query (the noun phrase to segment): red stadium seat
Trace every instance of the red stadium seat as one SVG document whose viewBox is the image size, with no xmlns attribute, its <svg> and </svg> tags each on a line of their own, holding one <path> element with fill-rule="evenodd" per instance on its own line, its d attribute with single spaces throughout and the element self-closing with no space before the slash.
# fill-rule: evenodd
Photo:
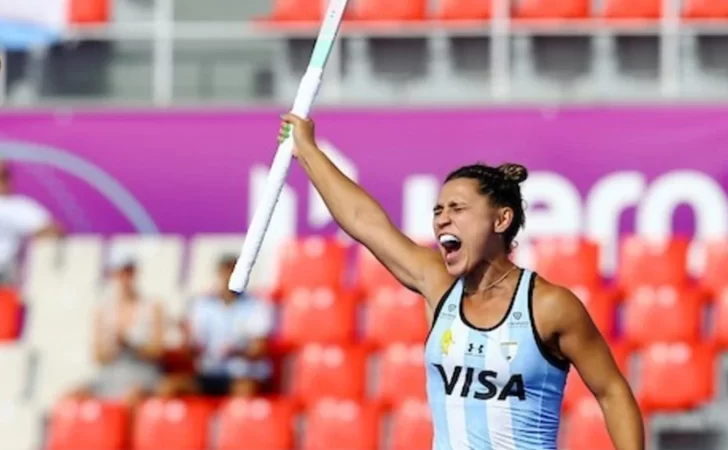
<svg viewBox="0 0 728 450">
<path fill-rule="evenodd" d="M 296 357 L 293 386 L 293 393 L 296 399 L 305 405 L 311 405 L 320 398 L 327 397 L 358 400 L 363 398 L 365 393 L 366 357 L 362 348 L 348 348 L 341 346 L 323 346 L 316 344 L 312 344 L 305 347 Z"/>
<path fill-rule="evenodd" d="M 615 292 L 596 287 L 591 289 L 585 286 L 574 286 L 570 290 L 582 301 L 596 326 L 603 335 L 608 338 L 613 336 L 615 328 L 615 318 L 617 297 Z"/>
<path fill-rule="evenodd" d="M 110 17 L 111 5 L 109 0 L 70 0 L 68 5 L 69 7 L 69 18 L 71 23 L 78 24 L 95 24 L 108 22 Z"/>
<path fill-rule="evenodd" d="M 359 0 L 356 6 L 355 18 L 358 20 L 375 21 L 418 21 L 426 19 L 427 4 L 426 0 L 400 0 L 396 1 L 386 0 Z"/>
<path fill-rule="evenodd" d="M 589 287 L 597 286 L 601 281 L 599 269 L 599 248 L 596 243 L 580 238 L 548 238 L 537 241 L 534 246 L 535 266 L 535 271 L 544 278 L 554 283 L 567 286 L 582 285 Z"/>
<path fill-rule="evenodd" d="M 164 449 L 187 450 L 196 450 L 207 447 L 209 436 L 209 424 L 213 411 L 213 403 L 199 399 L 180 400 L 176 399 L 165 400 L 154 398 L 143 403 L 135 419 L 133 442 L 133 450 L 153 450 Z"/>
<path fill-rule="evenodd" d="M 286 450 L 294 448 L 293 422 L 295 417 L 293 405 L 285 401 L 259 398 L 253 399 L 236 398 L 230 400 L 222 406 L 219 418 L 219 434 L 215 450 Z"/>
<path fill-rule="evenodd" d="M 644 350 L 640 355 L 641 367 L 639 378 L 639 391 L 640 403 L 649 410 L 673 411 L 685 410 L 695 408 L 710 400 L 713 394 L 714 379 L 713 354 L 711 347 L 705 344 L 693 345 L 686 343 L 656 343 Z"/>
<path fill-rule="evenodd" d="M 372 253 L 363 246 L 359 246 L 356 253 L 355 274 L 357 294 L 365 299 L 373 295 L 376 290 L 385 287 L 397 288 L 401 286 L 394 276 L 374 257 Z"/>
<path fill-rule="evenodd" d="M 683 17 L 690 19 L 728 19 L 728 0 L 688 0 L 684 2 L 683 11 Z"/>
<path fill-rule="evenodd" d="M 426 400 L 408 399 L 400 404 L 393 412 L 390 450 L 428 450 L 432 449 L 432 441 L 433 437 L 431 413 Z"/>
<path fill-rule="evenodd" d="M 275 0 L 273 13 L 271 19 L 275 21 L 284 21 L 318 22 L 322 19 L 324 10 L 326 3 L 322 0 Z"/>
<path fill-rule="evenodd" d="M 342 449 L 351 450 L 377 450 L 379 442 L 379 411 L 373 405 L 363 404 L 350 400 L 321 399 L 310 411 L 307 415 L 307 424 L 302 441 L 302 450 Z"/>
<path fill-rule="evenodd" d="M 563 449 L 574 450 L 614 450 L 609 436 L 601 409 L 599 404 L 594 397 L 584 397 L 579 400 L 569 415 L 563 445 Z"/>
<path fill-rule="evenodd" d="M 376 291 L 370 299 L 366 306 L 365 313 L 364 337 L 366 341 L 376 347 L 382 347 L 395 342 L 412 343 L 420 343 L 425 341 L 428 331 L 428 325 L 425 314 L 425 300 L 419 295 L 403 287 L 392 288 L 386 287 Z"/>
<path fill-rule="evenodd" d="M 724 288 L 728 287 L 728 239 L 716 239 L 714 240 L 708 240 L 701 243 L 705 252 L 704 269 L 699 280 L 701 287 L 709 293 L 715 295 L 721 292 Z"/>
<path fill-rule="evenodd" d="M 519 19 L 586 19 L 590 14 L 590 0 L 523 0 L 517 7 L 515 13 L 515 17 Z"/>
<path fill-rule="evenodd" d="M 564 397 L 563 406 L 566 411 L 571 411 L 579 402 L 583 397 L 593 397 L 593 395 L 581 378 L 578 372 L 574 371 L 570 372 L 567 381 Z M 610 349 L 616 364 L 623 375 L 628 376 L 629 364 L 629 349 L 625 344 L 610 343 Z"/>
<path fill-rule="evenodd" d="M 726 287 L 722 293 L 713 304 L 714 310 L 713 335 L 718 346 L 724 349 L 728 348 L 728 287 Z"/>
<path fill-rule="evenodd" d="M 604 17 L 610 19 L 635 19 L 652 20 L 660 18 L 662 14 L 662 0 L 607 0 L 603 14 Z"/>
<path fill-rule="evenodd" d="M 310 343 L 345 344 L 353 340 L 355 331 L 356 306 L 352 297 L 348 295 L 337 295 L 337 292 L 329 288 L 324 287 L 315 289 L 298 288 L 293 290 L 283 301 L 281 308 L 280 329 L 280 335 L 282 343 L 289 346 L 300 346 Z"/>
<path fill-rule="evenodd" d="M 491 18 L 493 10 L 493 0 L 440 0 L 439 7 L 436 17 L 441 20 L 486 20 Z"/>
<path fill-rule="evenodd" d="M 21 328 L 22 303 L 16 291 L 10 288 L 0 288 L 0 342 L 16 340 L 18 338 Z"/>
<path fill-rule="evenodd" d="M 48 433 L 48 450 L 74 450 L 83 449 L 106 450 L 122 450 L 127 448 L 127 435 L 129 424 L 128 411 L 124 405 L 92 399 L 88 400 L 67 400 L 59 402 L 53 410 L 51 415 Z"/>
<path fill-rule="evenodd" d="M 634 291 L 625 301 L 624 318 L 624 329 L 625 339 L 633 346 L 644 346 L 654 342 L 667 342 L 680 341 L 695 342 L 700 338 L 701 326 L 701 298 L 695 290 L 679 290 L 671 286 L 655 287 L 645 286 Z"/>
<path fill-rule="evenodd" d="M 281 256 L 279 278 L 276 295 L 278 297 L 287 295 L 296 288 L 312 288 L 327 287 L 338 291 L 342 288 L 344 279 L 347 254 L 347 250 L 344 244 L 334 239 L 318 237 L 310 237 L 286 243 L 281 250 Z"/>
<path fill-rule="evenodd" d="M 620 249 L 620 262 L 617 277 L 620 288 L 627 292 L 634 288 L 646 285 L 658 286 L 663 285 L 684 286 L 688 281 L 686 267 L 689 242 L 686 238 L 674 238 L 668 241 L 654 241 L 638 236 L 631 236 L 622 241 Z"/>
<path fill-rule="evenodd" d="M 378 383 L 377 398 L 385 405 L 389 406 L 397 404 L 405 399 L 410 398 L 422 399 L 426 398 L 426 382 L 424 360 L 424 344 L 414 345 L 394 344 L 386 349 L 380 356 L 378 372 L 376 378 Z"/>
</svg>

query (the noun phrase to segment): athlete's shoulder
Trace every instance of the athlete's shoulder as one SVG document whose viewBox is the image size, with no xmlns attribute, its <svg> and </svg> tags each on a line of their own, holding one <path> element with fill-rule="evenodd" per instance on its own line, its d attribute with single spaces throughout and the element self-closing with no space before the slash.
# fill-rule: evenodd
<svg viewBox="0 0 728 450">
<path fill-rule="evenodd" d="M 556 331 L 569 324 L 579 320 L 588 320 L 588 314 L 581 300 L 569 289 L 563 286 L 552 283 L 539 276 L 535 275 L 535 280 L 532 294 L 533 310 L 534 314 L 543 324 L 548 324 L 548 328 Z"/>
</svg>

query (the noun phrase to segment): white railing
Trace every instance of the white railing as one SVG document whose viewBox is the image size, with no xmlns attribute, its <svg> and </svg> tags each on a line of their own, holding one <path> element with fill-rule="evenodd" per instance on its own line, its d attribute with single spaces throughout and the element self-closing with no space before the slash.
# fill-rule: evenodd
<svg viewBox="0 0 728 450">
<path fill-rule="evenodd" d="M 680 18 L 680 0 L 664 0 L 664 16 L 657 22 L 638 21 L 602 22 L 597 20 L 575 21 L 547 21 L 511 22 L 508 12 L 510 0 L 495 0 L 494 17 L 488 25 L 481 22 L 460 23 L 448 28 L 435 28 L 430 24 L 393 25 L 382 24 L 372 27 L 345 26 L 342 34 L 351 37 L 379 36 L 384 37 L 440 36 L 447 35 L 491 37 L 490 65 L 492 69 L 491 91 L 494 98 L 507 101 L 511 95 L 511 37 L 525 34 L 598 36 L 605 34 L 641 34 L 658 36 L 660 44 L 660 90 L 662 97 L 668 99 L 678 97 L 680 89 L 680 36 L 687 32 L 728 35 L 728 22 L 711 21 L 684 23 Z M 315 37 L 317 30 L 309 26 L 263 27 L 249 23 L 229 22 L 174 22 L 174 0 L 155 0 L 154 21 L 139 23 L 115 23 L 69 28 L 62 37 L 69 41 L 93 39 L 110 41 L 129 40 L 153 41 L 153 64 L 152 98 L 155 106 L 169 106 L 173 100 L 173 71 L 175 42 L 182 40 L 251 40 L 281 37 Z M 340 79 L 333 75 L 326 81 L 331 92 L 341 92 Z M 0 74 L 0 105 L 6 97 L 4 69 Z M 336 46 L 332 55 L 332 65 L 340 62 L 340 46 Z"/>
</svg>

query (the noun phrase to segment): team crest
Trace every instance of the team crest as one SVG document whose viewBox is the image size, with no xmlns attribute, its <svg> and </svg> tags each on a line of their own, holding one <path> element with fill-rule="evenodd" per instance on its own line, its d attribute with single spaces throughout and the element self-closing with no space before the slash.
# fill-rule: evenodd
<svg viewBox="0 0 728 450">
<path fill-rule="evenodd" d="M 454 342 L 452 334 L 452 332 L 449 328 L 448 330 L 444 332 L 441 338 L 441 350 L 443 355 L 448 355 L 451 346 Z"/>
<path fill-rule="evenodd" d="M 513 360 L 517 353 L 518 347 L 518 343 L 513 341 L 505 341 L 500 343 L 501 352 L 506 360 L 509 362 Z"/>
</svg>

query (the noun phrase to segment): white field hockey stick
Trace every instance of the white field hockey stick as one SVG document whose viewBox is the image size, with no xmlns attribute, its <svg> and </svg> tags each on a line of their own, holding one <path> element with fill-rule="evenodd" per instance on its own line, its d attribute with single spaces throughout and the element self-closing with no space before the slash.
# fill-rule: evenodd
<svg viewBox="0 0 728 450">
<path fill-rule="evenodd" d="M 263 198 L 255 211 L 239 257 L 227 286 L 232 292 L 242 293 L 247 287 L 253 267 L 259 252 L 276 205 L 283 187 L 292 159 L 293 137 L 291 133 L 289 138 L 279 145 L 271 166 Z M 330 0 L 307 70 L 301 80 L 291 113 L 300 117 L 307 118 L 320 86 L 324 69 L 336 40 L 348 0 Z"/>
</svg>

